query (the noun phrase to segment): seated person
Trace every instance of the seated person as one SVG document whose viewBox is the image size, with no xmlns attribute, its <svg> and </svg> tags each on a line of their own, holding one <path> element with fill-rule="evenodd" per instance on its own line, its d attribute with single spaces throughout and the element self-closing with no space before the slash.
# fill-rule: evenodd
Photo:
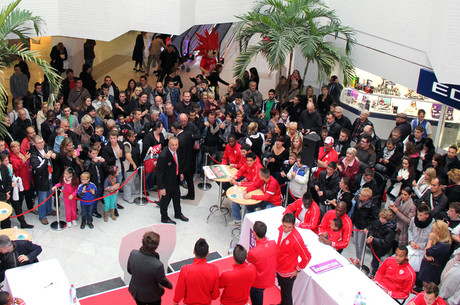
<svg viewBox="0 0 460 305">
<path fill-rule="evenodd" d="M 25 240 L 21 240 L 11 241 L 9 237 L 5 235 L 0 235 L 0 282 L 4 281 L 4 274 L 7 269 L 13 268 L 30 264 L 38 262 L 37 256 L 41 253 L 42 249 L 41 247 L 29 241 Z"/>
<path fill-rule="evenodd" d="M 227 139 L 227 145 L 226 145 L 222 161 L 222 164 L 227 165 L 227 164 L 231 167 L 237 168 L 237 167 L 241 162 L 242 157 L 241 150 L 241 145 L 236 141 L 236 137 L 233 135 L 229 135 Z"/>
<path fill-rule="evenodd" d="M 320 211 L 318 206 L 316 202 L 312 198 L 310 192 L 305 192 L 302 198 L 300 198 L 295 201 L 286 208 L 283 215 L 289 213 L 293 213 L 300 222 L 296 222 L 295 226 L 305 229 L 309 229 L 318 234 L 318 227 L 320 220 Z"/>
<path fill-rule="evenodd" d="M 322 236 L 326 239 L 330 241 L 334 244 L 342 240 L 343 236 L 342 235 L 343 221 L 339 218 L 335 218 L 331 221 L 330 226 L 331 230 L 328 232 L 323 233 Z M 337 249 L 335 250 L 339 250 L 341 249 Z"/>
<path fill-rule="evenodd" d="M 386 143 L 386 145 L 383 150 L 383 154 L 376 165 L 375 164 L 375 169 L 386 176 L 391 177 L 396 169 L 400 164 L 403 156 L 402 152 L 397 149 L 396 148 L 393 138 L 389 138 Z"/>
<path fill-rule="evenodd" d="M 278 181 L 274 177 L 270 175 L 270 171 L 266 168 L 261 168 L 259 174 L 259 180 L 253 184 L 249 185 L 243 193 L 244 193 L 243 197 L 246 199 L 250 199 L 261 200 L 261 202 L 255 205 L 251 205 L 247 207 L 248 212 L 254 212 L 256 208 L 264 209 L 269 207 L 280 206 L 282 202 L 281 191 Z M 248 194 L 248 193 L 257 189 L 263 190 L 264 195 L 254 195 Z"/>
<path fill-rule="evenodd" d="M 301 155 L 296 155 L 295 153 L 291 153 L 290 159 L 294 156 L 295 163 L 288 172 L 286 176 L 290 181 L 289 185 L 290 193 L 293 195 L 288 198 L 289 202 L 293 202 L 294 200 L 293 196 L 296 198 L 302 197 L 304 193 L 308 191 L 308 185 L 310 174 L 310 168 L 306 165 L 301 164 Z"/>
<path fill-rule="evenodd" d="M 420 293 L 409 302 L 408 305 L 446 305 L 446 303 L 442 298 L 438 296 L 439 292 L 439 288 L 438 287 L 435 283 L 431 282 L 427 286 L 424 291 Z"/>
<path fill-rule="evenodd" d="M 333 247 L 340 253 L 347 247 L 350 241 L 352 230 L 352 222 L 350 218 L 346 215 L 347 208 L 347 204 L 342 201 L 337 204 L 336 209 L 326 212 L 321 222 L 318 230 L 319 234 L 319 241 L 325 244 L 329 245 Z M 332 232 L 331 223 L 336 218 L 342 219 L 341 237 L 342 237 L 340 241 L 332 241 L 324 237 L 327 235 L 334 235 L 338 233 Z"/>
<path fill-rule="evenodd" d="M 416 275 L 414 270 L 408 262 L 408 248 L 405 246 L 399 246 L 396 250 L 395 255 L 386 259 L 380 267 L 375 275 L 374 282 L 379 286 L 390 296 L 395 299 L 407 299 L 411 293 L 413 287 L 415 283 Z"/>
<path fill-rule="evenodd" d="M 323 147 L 320 147 L 318 155 L 318 163 L 317 161 L 318 166 L 317 169 L 314 174 L 315 178 L 318 178 L 320 172 L 326 169 L 328 164 L 333 161 L 336 162 L 338 161 L 338 155 L 336 151 L 334 149 L 334 139 L 329 136 L 325 138 Z"/>
<path fill-rule="evenodd" d="M 443 191 L 442 184 L 441 186 L 440 178 L 436 177 L 431 182 L 430 189 L 425 192 L 422 196 L 415 204 L 418 206 L 424 203 L 430 207 L 433 218 L 438 219 L 443 219 L 447 218 L 448 202 L 447 198 Z"/>
<path fill-rule="evenodd" d="M 11 294 L 9 292 L 5 291 L 0 291 L 0 305 L 26 305 L 26 304 L 22 299 L 18 298 L 13 298 Z"/>
<path fill-rule="evenodd" d="M 246 154 L 246 163 L 239 169 L 237 173 L 229 182 L 233 185 L 244 186 L 248 186 L 254 183 L 259 180 L 259 172 L 262 167 L 255 154 L 251 152 Z M 243 176 L 243 180 L 239 181 Z"/>
<path fill-rule="evenodd" d="M 331 201 L 336 198 L 338 192 L 340 187 L 339 186 L 340 179 L 339 175 L 337 171 L 337 164 L 334 160 L 327 165 L 327 170 L 320 173 L 320 174 L 315 183 L 315 189 L 317 193 L 319 206 L 321 211 L 321 215 L 323 215 L 329 210 L 333 207 Z"/>
<path fill-rule="evenodd" d="M 351 187 L 351 191 L 353 194 L 358 195 L 363 188 L 369 188 L 372 190 L 373 194 L 377 194 L 378 192 L 378 188 L 376 180 L 374 178 L 374 172 L 372 169 L 368 168 L 366 169 L 365 169 L 363 174 L 358 174 L 355 178 Z"/>
</svg>

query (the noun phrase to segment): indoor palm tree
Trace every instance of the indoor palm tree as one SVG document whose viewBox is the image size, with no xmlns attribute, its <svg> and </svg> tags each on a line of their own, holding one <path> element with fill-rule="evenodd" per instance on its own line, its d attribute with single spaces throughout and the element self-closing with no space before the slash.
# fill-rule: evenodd
<svg viewBox="0 0 460 305">
<path fill-rule="evenodd" d="M 249 64 L 254 57 L 260 54 L 267 60 L 270 70 L 280 70 L 285 63 L 287 56 L 289 55 L 289 75 L 291 68 L 292 54 L 297 45 L 306 61 L 306 65 L 303 80 L 309 67 L 315 63 L 318 67 L 318 80 L 331 74 L 336 64 L 339 64 L 344 74 L 344 83 L 350 80 L 354 73 L 353 64 L 349 56 L 351 48 L 355 41 L 354 32 L 350 27 L 343 26 L 333 10 L 329 9 L 321 0 L 260 0 L 252 11 L 237 17 L 241 20 L 236 37 L 240 44 L 240 52 L 236 60 L 234 71 L 235 77 L 242 77 Z M 326 39 L 342 37 L 346 42 L 345 51 Z M 249 42 L 254 35 L 258 35 L 262 38 L 257 43 L 250 45 Z"/>
<path fill-rule="evenodd" d="M 27 62 L 31 62 L 37 64 L 42 70 L 49 82 L 50 88 L 50 95 L 58 91 L 60 84 L 60 77 L 44 58 L 42 58 L 40 52 L 30 50 L 27 45 L 29 37 L 33 34 L 38 37 L 41 33 L 41 26 L 43 22 L 42 18 L 37 16 L 33 16 L 32 12 L 17 7 L 21 0 L 16 0 L 1 9 L 0 14 L 0 76 L 2 79 L 0 82 L 0 107 L 2 111 L 0 111 L 0 121 L 4 122 L 3 118 L 8 97 L 3 83 L 4 79 L 4 71 L 9 64 L 18 56 Z M 17 37 L 22 41 L 21 43 L 9 45 L 8 40 Z M 0 123 L 0 134 L 5 133 L 5 126 Z"/>
</svg>

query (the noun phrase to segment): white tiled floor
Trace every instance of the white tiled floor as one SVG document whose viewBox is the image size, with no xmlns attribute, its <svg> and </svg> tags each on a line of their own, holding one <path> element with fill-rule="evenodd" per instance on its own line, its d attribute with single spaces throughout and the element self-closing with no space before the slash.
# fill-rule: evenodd
<svg viewBox="0 0 460 305">
<path fill-rule="evenodd" d="M 118 250 L 122 236 L 140 227 L 160 222 L 159 209 L 154 203 L 144 206 L 130 205 L 123 202 L 120 195 L 119 202 L 123 204 L 126 209 L 120 211 L 120 216 L 117 221 L 109 220 L 108 224 L 99 219 L 94 220 L 95 228 L 82 230 L 78 227 L 74 227 L 57 232 L 41 224 L 36 215 L 30 214 L 26 216 L 28 222 L 36 226 L 30 232 L 34 242 L 42 246 L 43 251 L 38 259 L 45 260 L 51 258 L 57 258 L 62 265 L 70 281 L 78 287 L 115 277 L 122 276 L 122 271 L 118 262 Z M 218 185 L 212 182 L 212 189 L 206 192 L 196 189 L 196 197 L 199 202 L 197 206 L 182 202 L 183 214 L 190 218 L 189 223 L 177 222 L 177 244 L 170 262 L 182 260 L 193 256 L 193 247 L 196 240 L 201 237 L 206 238 L 210 246 L 210 251 L 217 251 L 222 255 L 227 255 L 231 239 L 231 231 L 233 227 L 225 227 L 223 218 L 218 216 L 212 217 L 207 225 L 206 220 L 209 207 L 217 202 Z M 131 55 L 133 42 L 137 33 L 130 32 L 110 42 L 98 42 L 96 49 L 97 58 L 95 62 L 94 75 L 98 74 L 98 64 L 115 55 Z M 109 73 L 120 88 L 124 89 L 130 78 L 138 79 L 141 74 L 132 70 L 133 62 L 129 60 L 120 66 L 114 67 Z M 194 62 L 190 64 L 192 71 L 188 73 L 181 71 L 180 74 L 184 83 L 184 88 L 189 88 L 191 84 L 189 77 L 194 76 L 199 72 L 198 63 Z M 228 60 L 221 77 L 229 82 L 232 78 L 231 74 L 232 61 Z M 44 56 L 48 56 L 50 48 L 50 40 L 43 39 L 39 46 L 33 45 L 43 51 Z M 37 72 L 36 67 L 30 66 L 32 77 L 30 82 L 31 87 L 35 81 L 41 81 L 41 76 Z M 354 247 L 350 246 L 345 252 L 346 257 L 354 256 Z M 261 84 L 263 93 L 273 85 L 262 81 Z M 102 74 L 96 81 L 100 85 L 104 79 Z M 150 76 L 149 81 L 153 88 L 155 78 Z M 5 74 L 8 78 L 12 74 L 9 68 Z M 225 93 L 227 88 L 221 88 L 221 93 Z M 4 82 L 8 88 L 8 79 Z M 173 213 L 171 203 L 170 216 Z M 75 71 L 77 76 L 81 71 Z M 60 219 L 65 219 L 62 213 Z M 13 226 L 18 224 L 13 220 Z M 154 194 L 151 198 L 158 198 Z M 100 204 L 99 211 L 103 210 Z M 55 220 L 49 216 L 50 221 Z M 226 199 L 225 204 L 230 203 Z M 184 189 L 180 190 L 185 193 Z"/>
</svg>

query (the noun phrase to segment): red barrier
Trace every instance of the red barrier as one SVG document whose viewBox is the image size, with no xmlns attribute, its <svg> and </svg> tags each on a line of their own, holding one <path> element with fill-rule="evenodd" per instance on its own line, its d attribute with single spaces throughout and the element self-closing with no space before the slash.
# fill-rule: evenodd
<svg viewBox="0 0 460 305">
<path fill-rule="evenodd" d="M 24 215 L 36 209 L 40 206 L 42 205 L 56 193 L 54 192 L 52 192 L 50 196 L 49 196 L 42 202 L 33 208 L 29 210 L 18 215 L 8 217 L 11 218 L 16 218 L 20 216 Z"/>
</svg>

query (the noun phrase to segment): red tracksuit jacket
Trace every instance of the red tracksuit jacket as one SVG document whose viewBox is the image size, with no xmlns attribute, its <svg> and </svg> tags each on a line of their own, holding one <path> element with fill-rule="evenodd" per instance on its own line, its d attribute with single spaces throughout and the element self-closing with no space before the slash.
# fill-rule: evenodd
<svg viewBox="0 0 460 305">
<path fill-rule="evenodd" d="M 374 282 L 388 292 L 391 297 L 397 299 L 404 299 L 408 298 L 415 283 L 416 275 L 411 265 L 407 262 L 401 265 L 397 263 L 395 257 L 391 257 L 386 259 L 380 267 L 375 275 Z"/>
<path fill-rule="evenodd" d="M 241 186 L 247 186 L 252 184 L 259 180 L 260 180 L 259 175 L 260 170 L 262 167 L 261 163 L 255 162 L 253 166 L 251 167 L 248 166 L 247 161 L 238 171 L 236 175 L 235 174 L 235 179 L 239 179 L 242 175 L 243 176 L 249 181 L 245 182 L 241 182 Z"/>
<path fill-rule="evenodd" d="M 256 277 L 256 269 L 254 265 L 250 265 L 246 262 L 240 265 L 234 264 L 233 269 L 224 271 L 220 277 L 220 288 L 224 288 L 221 296 L 220 301 L 222 305 L 244 305 L 248 303 L 249 296 L 251 288 Z"/>
<path fill-rule="evenodd" d="M 280 206 L 282 202 L 281 191 L 278 181 L 271 175 L 269 180 L 266 184 L 263 180 L 259 180 L 252 184 L 247 187 L 246 191 L 249 192 L 260 188 L 264 193 L 264 195 L 251 195 L 251 199 L 266 201 L 270 202 L 276 206 Z"/>
<path fill-rule="evenodd" d="M 299 227 L 305 229 L 309 229 L 318 234 L 318 226 L 320 222 L 320 210 L 316 202 L 312 200 L 312 204 L 305 214 L 304 221 L 299 223 Z M 298 199 L 288 206 L 283 214 L 294 213 L 297 219 L 299 219 L 299 215 L 302 211 L 304 207 L 303 206 L 303 202 L 302 198 Z"/>
<path fill-rule="evenodd" d="M 311 255 L 306 246 L 301 236 L 298 231 L 294 228 L 285 239 L 281 241 L 283 234 L 283 226 L 280 226 L 279 229 L 278 247 L 277 268 L 277 273 L 282 277 L 292 277 L 294 270 L 300 271 L 306 267 L 311 259 Z M 301 257 L 301 261 L 299 264 L 298 259 L 299 255 Z"/>
<path fill-rule="evenodd" d="M 327 154 L 326 153 L 326 152 L 323 145 L 323 147 L 320 147 L 318 155 L 318 160 L 325 162 L 328 164 L 333 161 L 337 162 L 338 160 L 338 153 L 332 148 L 329 150 Z M 314 173 L 314 177 L 317 179 L 319 175 L 320 172 L 326 169 L 327 168 L 324 168 L 318 167 L 317 171 Z"/>
<path fill-rule="evenodd" d="M 332 242 L 332 247 L 338 250 L 346 248 L 348 245 L 351 237 L 352 229 L 352 222 L 350 218 L 345 214 L 341 218 L 343 225 L 342 230 L 341 228 L 342 234 L 342 240 L 338 242 Z M 331 232 L 332 230 L 330 226 L 333 219 L 336 218 L 336 210 L 331 210 L 326 212 L 323 218 L 319 227 L 319 234 L 326 232 Z"/>
<path fill-rule="evenodd" d="M 183 266 L 181 269 L 175 290 L 175 294 L 173 300 L 175 303 L 179 303 L 183 298 L 184 304 L 191 305 L 204 305 L 211 304 L 212 301 L 218 298 L 220 294 L 219 287 L 219 271 L 217 266 L 212 264 L 207 263 L 206 259 L 201 259 L 195 258 L 192 264 Z"/>
<path fill-rule="evenodd" d="M 247 261 L 255 266 L 257 272 L 255 280 L 252 287 L 260 289 L 265 289 L 269 288 L 274 285 L 275 281 L 277 262 L 277 255 L 278 251 L 276 241 L 270 241 L 265 238 L 262 239 L 256 240 L 256 246 L 248 252 Z"/>
<path fill-rule="evenodd" d="M 240 164 L 242 158 L 241 149 L 240 151 L 241 145 L 237 142 L 234 147 L 229 146 L 231 145 L 226 145 L 223 158 L 222 160 L 222 164 L 226 165 L 229 164 L 227 163 L 236 165 Z"/>
</svg>

